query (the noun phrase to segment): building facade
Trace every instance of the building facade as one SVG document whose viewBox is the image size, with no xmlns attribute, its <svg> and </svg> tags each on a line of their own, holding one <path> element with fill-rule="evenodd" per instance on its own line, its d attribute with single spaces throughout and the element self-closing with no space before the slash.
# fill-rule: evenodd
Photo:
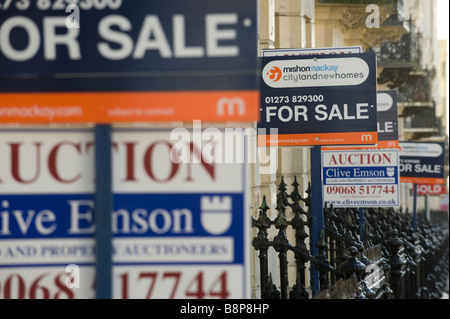
<svg viewBox="0 0 450 319">
<path fill-rule="evenodd" d="M 259 0 L 259 52 L 265 49 L 313 48 L 330 47 L 361 46 L 363 50 L 377 53 L 377 90 L 395 89 L 398 93 L 399 141 L 447 141 L 446 128 L 445 94 L 442 71 L 443 58 L 439 53 L 436 35 L 436 1 L 400 0 L 385 1 L 345 0 Z M 276 165 L 270 174 L 260 174 L 262 164 L 254 165 L 252 184 L 252 206 L 258 208 L 264 196 L 269 206 L 268 215 L 272 219 L 277 215 L 275 210 L 277 189 L 282 177 L 290 192 L 295 176 L 300 185 L 299 192 L 304 195 L 310 180 L 310 147 L 279 147 L 276 162 L 264 165 Z M 410 192 L 413 184 L 401 183 L 401 205 L 403 210 L 413 210 L 413 201 Z M 437 199 L 418 198 L 418 207 L 425 210 L 438 209 Z M 269 256 L 269 267 L 276 267 L 276 256 Z M 257 277 L 255 278 L 254 295 L 258 297 Z M 445 174 L 448 176 L 448 160 Z M 252 269 L 254 274 L 258 273 L 256 269 Z"/>
</svg>

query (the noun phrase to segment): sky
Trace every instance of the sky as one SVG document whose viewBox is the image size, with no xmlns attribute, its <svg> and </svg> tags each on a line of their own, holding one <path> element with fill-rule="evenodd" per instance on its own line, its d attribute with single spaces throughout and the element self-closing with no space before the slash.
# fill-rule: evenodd
<svg viewBox="0 0 450 319">
<path fill-rule="evenodd" d="M 438 25 L 437 38 L 440 39 L 448 39 L 449 37 L 449 20 L 448 22 L 449 16 L 449 0 L 437 0 L 437 11 L 438 15 L 437 20 Z"/>
</svg>

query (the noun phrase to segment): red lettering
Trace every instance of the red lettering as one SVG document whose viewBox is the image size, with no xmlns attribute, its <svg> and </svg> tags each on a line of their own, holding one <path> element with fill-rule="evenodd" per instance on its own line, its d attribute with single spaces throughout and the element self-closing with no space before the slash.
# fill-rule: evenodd
<svg viewBox="0 0 450 319">
<path fill-rule="evenodd" d="M 390 164 L 392 161 L 392 155 L 390 152 L 389 154 L 383 153 L 382 154 L 376 153 L 370 154 L 372 153 L 353 153 L 349 154 L 343 154 L 331 155 L 330 161 L 329 161 L 328 165 L 344 165 L 349 164 L 353 165 L 364 164 Z"/>
<path fill-rule="evenodd" d="M 27 184 L 32 183 L 37 180 L 40 174 L 40 147 L 42 143 L 38 142 L 34 142 L 36 143 L 32 143 L 36 146 L 36 172 L 33 178 L 29 179 L 30 180 L 25 180 L 20 176 L 19 169 L 20 166 L 19 147 L 22 143 L 8 143 L 11 147 L 11 170 L 13 178 L 17 181 L 21 183 Z"/>
<path fill-rule="evenodd" d="M 376 164 L 380 164 L 382 160 L 382 158 L 380 154 L 374 154 L 372 160 L 373 163 Z"/>
<path fill-rule="evenodd" d="M 81 146 L 82 145 L 71 142 L 61 142 L 53 147 L 53 148 L 50 152 L 48 162 L 49 171 L 52 176 L 58 181 L 62 183 L 69 183 L 73 182 L 77 180 L 81 177 L 81 173 L 76 175 L 76 176 L 71 179 L 63 179 L 58 172 L 56 163 L 57 161 L 57 155 L 60 148 L 64 144 L 73 146 L 81 155 Z"/>
<path fill-rule="evenodd" d="M 172 161 L 170 161 L 172 165 L 171 171 L 169 175 L 166 179 L 159 179 L 154 175 L 152 165 L 152 156 L 153 150 L 156 145 L 160 143 L 167 145 L 170 153 L 170 151 L 173 145 L 170 143 L 166 141 L 157 141 L 151 145 L 147 150 L 144 155 L 144 168 L 150 178 L 157 182 L 166 182 L 172 179 L 176 174 L 179 168 L 179 164 L 175 163 Z"/>
<path fill-rule="evenodd" d="M 124 180 L 125 181 L 137 181 L 134 175 L 134 147 L 136 143 L 137 142 L 131 142 L 129 143 L 125 143 L 126 151 L 126 176 Z"/>
<path fill-rule="evenodd" d="M 391 163 L 391 155 L 392 155 L 390 152 L 389 157 L 387 154 L 383 154 L 383 156 L 385 160 L 383 163 Z"/>
<path fill-rule="evenodd" d="M 88 153 L 91 147 L 95 145 L 95 142 L 91 141 L 93 142 L 87 142 L 86 145 L 86 153 Z"/>
<path fill-rule="evenodd" d="M 357 163 L 353 161 L 352 158 L 358 156 L 355 154 L 351 154 L 350 156 L 349 154 L 348 160 L 349 164 L 355 164 Z"/>
<path fill-rule="evenodd" d="M 95 142 L 91 141 L 81 141 L 61 140 L 47 146 L 42 142 L 11 142 L 7 143 L 10 153 L 10 169 L 11 179 L 17 183 L 26 184 L 36 183 L 42 178 L 47 175 L 57 182 L 65 184 L 75 183 L 83 180 L 84 171 L 82 167 L 71 167 L 69 162 L 84 163 L 86 157 L 95 146 Z M 179 156 L 173 149 L 173 144 L 169 141 L 163 140 L 153 141 L 145 146 L 141 152 L 140 141 L 113 142 L 111 146 L 115 153 L 120 153 L 121 160 L 119 165 L 125 165 L 123 175 L 119 177 L 121 182 L 136 182 L 145 177 L 141 177 L 136 165 L 141 164 L 145 175 L 152 180 L 158 183 L 166 183 L 178 177 L 187 182 L 195 182 L 199 170 L 203 171 L 212 180 L 216 180 L 215 169 L 215 162 L 209 163 L 203 158 L 201 147 L 193 143 L 188 143 L 191 161 L 185 162 L 176 160 Z M 334 156 L 331 160 L 337 162 Z M 64 170 L 69 165 L 70 170 Z M 125 164 L 121 164 L 124 159 Z M 0 183 L 4 182 L 1 178 Z"/>
<path fill-rule="evenodd" d="M 201 159 L 201 164 L 211 177 L 214 181 L 215 179 L 215 168 L 213 164 L 209 164 L 205 162 L 202 156 L 201 151 L 196 147 L 195 147 L 194 143 L 190 143 L 190 151 L 192 155 L 193 153 L 193 157 L 195 156 L 199 159 Z M 189 161 L 189 163 L 187 163 L 188 167 L 188 173 L 186 179 L 188 181 L 192 181 L 193 179 L 191 175 L 191 166 L 193 161 Z"/>
<path fill-rule="evenodd" d="M 336 159 L 334 155 L 332 155 L 330 160 L 329 165 L 333 165 L 332 164 L 336 165 L 337 163 Z"/>
</svg>

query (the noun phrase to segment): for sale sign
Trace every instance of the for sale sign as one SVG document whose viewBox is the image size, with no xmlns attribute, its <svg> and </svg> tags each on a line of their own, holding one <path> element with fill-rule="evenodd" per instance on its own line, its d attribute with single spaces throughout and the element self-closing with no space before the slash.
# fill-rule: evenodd
<svg viewBox="0 0 450 319">
<path fill-rule="evenodd" d="M 335 207 L 392 207 L 399 206 L 399 189 L 398 150 L 394 149 L 384 150 L 332 150 L 322 151 L 322 165 L 323 197 L 324 203 L 331 204 Z"/>
<path fill-rule="evenodd" d="M 279 136 L 261 135 L 259 141 L 260 145 L 272 145 L 276 143 L 281 146 L 322 145 L 360 145 L 375 144 L 377 140 L 377 103 L 376 80 L 376 57 L 374 53 L 358 53 L 360 54 L 309 55 L 304 56 L 268 57 L 262 57 L 261 103 L 259 128 L 270 129 L 276 128 Z"/>
<path fill-rule="evenodd" d="M 378 91 L 377 94 L 378 138 L 377 148 L 399 148 L 398 135 L 398 122 L 397 99 L 397 90 L 387 90 L 385 91 Z"/>
<path fill-rule="evenodd" d="M 171 131 L 115 130 L 112 135 L 114 208 L 112 212 L 113 254 L 113 298 L 247 298 L 249 290 L 248 251 L 247 184 L 247 170 L 244 161 L 230 162 L 210 157 L 206 140 L 191 138 L 190 132 L 184 130 L 182 135 L 171 135 Z M 0 265 L 0 298 L 95 298 L 95 250 L 102 247 L 95 247 L 94 154 L 94 134 L 91 130 L 67 131 L 25 131 L 10 130 L 0 132 Z M 227 142 L 228 134 L 220 131 L 215 134 L 214 145 L 216 150 Z M 239 131 L 233 131 L 231 139 L 235 141 Z M 235 150 L 244 153 L 243 144 Z"/>
<path fill-rule="evenodd" d="M 325 150 L 339 149 L 343 150 L 346 149 L 350 150 L 363 149 L 386 149 L 395 148 L 399 149 L 398 132 L 397 96 L 397 92 L 394 90 L 389 90 L 385 91 L 377 91 L 377 121 L 378 141 L 376 145 L 372 146 L 352 146 L 348 147 L 342 146 L 326 146 L 321 149 Z"/>
<path fill-rule="evenodd" d="M 257 79 L 258 64 L 257 55 L 257 1 L 253 0 L 188 0 L 103 0 L 63 1 L 58 0 L 36 1 L 7 1 L 0 1 L 0 123 L 45 123 L 64 122 L 79 123 L 150 122 L 191 121 L 197 119 L 208 121 L 258 121 L 259 85 Z"/>
<path fill-rule="evenodd" d="M 434 184 L 444 184 L 445 143 L 439 142 L 400 142 L 401 151 L 400 154 L 400 181 L 407 183 Z"/>
</svg>

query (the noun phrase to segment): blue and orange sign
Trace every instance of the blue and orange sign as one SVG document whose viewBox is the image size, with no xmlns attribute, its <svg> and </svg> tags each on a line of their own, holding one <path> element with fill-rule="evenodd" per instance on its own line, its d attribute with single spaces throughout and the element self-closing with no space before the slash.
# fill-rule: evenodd
<svg viewBox="0 0 450 319">
<path fill-rule="evenodd" d="M 259 145 L 264 146 L 276 145 L 283 146 L 330 145 L 363 145 L 374 144 L 378 141 L 377 126 L 376 57 L 374 53 L 358 53 L 354 54 L 305 56 L 267 57 L 262 57 L 262 68 L 260 122 L 258 123 Z M 274 129 L 278 130 L 278 135 L 270 134 Z"/>
<path fill-rule="evenodd" d="M 397 90 L 385 90 L 377 92 L 377 109 L 378 141 L 376 145 L 362 146 L 352 146 L 346 147 L 338 146 L 324 147 L 324 150 L 341 149 L 354 150 L 359 149 L 363 150 L 374 149 L 400 149 L 398 138 L 398 123 L 397 100 Z"/>
<path fill-rule="evenodd" d="M 207 121 L 258 121 L 259 93 L 257 47 L 257 1 L 190 0 L 188 7 L 183 0 L 146 1 L 107 0 L 103 1 L 82 1 L 78 4 L 62 5 L 63 1 L 24 1 L 2 2 L 0 21 L 0 123 L 17 123 L 90 122 L 99 123 L 164 121 L 190 121 L 197 119 Z"/>
<path fill-rule="evenodd" d="M 401 141 L 400 144 L 401 149 L 400 156 L 400 182 L 406 183 L 429 184 L 445 184 L 445 169 L 444 171 L 446 148 L 444 142 L 413 142 Z"/>
</svg>

